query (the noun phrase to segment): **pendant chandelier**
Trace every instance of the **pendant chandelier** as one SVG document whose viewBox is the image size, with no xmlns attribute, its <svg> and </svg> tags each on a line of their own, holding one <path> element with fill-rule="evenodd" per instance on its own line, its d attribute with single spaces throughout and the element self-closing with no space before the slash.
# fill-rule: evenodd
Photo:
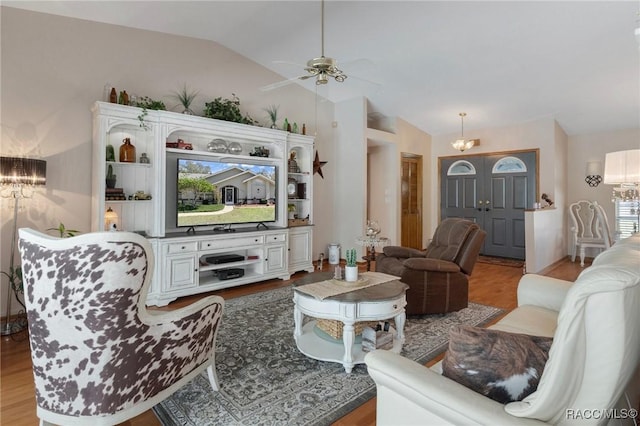
<svg viewBox="0 0 640 426">
<path fill-rule="evenodd" d="M 452 147 L 458 151 L 463 152 L 475 146 L 479 145 L 479 139 L 475 139 L 465 140 L 464 137 L 464 118 L 466 115 L 466 113 L 462 112 L 458 114 L 461 118 L 461 137 L 455 141 L 451 143 Z"/>
</svg>

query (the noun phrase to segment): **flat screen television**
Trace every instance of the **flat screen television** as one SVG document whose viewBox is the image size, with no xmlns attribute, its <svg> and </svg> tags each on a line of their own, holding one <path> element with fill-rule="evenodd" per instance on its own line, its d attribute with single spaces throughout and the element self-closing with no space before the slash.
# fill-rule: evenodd
<svg viewBox="0 0 640 426">
<path fill-rule="evenodd" d="M 176 227 L 220 226 L 238 224 L 275 222 L 277 218 L 277 165 L 261 165 L 237 162 L 221 162 L 203 159 L 185 158 L 177 158 L 176 207 Z"/>
</svg>

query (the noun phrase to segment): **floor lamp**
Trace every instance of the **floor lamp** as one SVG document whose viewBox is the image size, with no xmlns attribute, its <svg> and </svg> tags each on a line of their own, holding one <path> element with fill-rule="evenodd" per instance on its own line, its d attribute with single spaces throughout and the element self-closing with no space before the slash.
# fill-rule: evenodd
<svg viewBox="0 0 640 426">
<path fill-rule="evenodd" d="M 17 239 L 17 218 L 20 198 L 31 198 L 34 193 L 34 186 L 45 185 L 46 181 L 46 161 L 40 160 L 16 157 L 0 157 L 0 184 L 1 188 L 0 195 L 4 198 L 14 198 L 13 230 L 10 255 L 10 267 L 9 274 L 5 273 L 9 279 L 7 295 L 5 322 L 0 329 L 0 335 L 9 335 L 22 330 L 26 325 L 17 321 L 11 321 L 11 303 L 14 291 L 16 269 L 15 260 L 15 247 Z"/>
</svg>

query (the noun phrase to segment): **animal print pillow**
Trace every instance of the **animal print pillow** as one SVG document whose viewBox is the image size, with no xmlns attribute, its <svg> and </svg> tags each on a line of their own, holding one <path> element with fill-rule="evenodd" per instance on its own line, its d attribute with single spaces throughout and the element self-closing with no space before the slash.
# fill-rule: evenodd
<svg viewBox="0 0 640 426">
<path fill-rule="evenodd" d="M 450 331 L 449 346 L 442 363 L 443 375 L 473 390 L 501 403 L 505 403 L 521 400 L 536 390 L 547 360 L 553 338 L 532 336 L 467 326 L 455 326 Z"/>
</svg>

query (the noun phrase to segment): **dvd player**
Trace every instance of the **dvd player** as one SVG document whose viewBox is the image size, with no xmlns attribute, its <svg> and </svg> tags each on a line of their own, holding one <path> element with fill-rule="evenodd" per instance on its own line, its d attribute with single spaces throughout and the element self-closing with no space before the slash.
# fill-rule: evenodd
<svg viewBox="0 0 640 426">
<path fill-rule="evenodd" d="M 244 273 L 244 269 L 240 268 L 228 268 L 226 269 L 221 269 L 215 272 L 219 280 L 226 280 L 243 277 Z"/>
<path fill-rule="evenodd" d="M 228 254 L 226 255 L 211 256 L 206 258 L 207 263 L 212 264 L 220 264 L 233 262 L 237 262 L 245 260 L 244 256 L 236 254 Z"/>
</svg>

